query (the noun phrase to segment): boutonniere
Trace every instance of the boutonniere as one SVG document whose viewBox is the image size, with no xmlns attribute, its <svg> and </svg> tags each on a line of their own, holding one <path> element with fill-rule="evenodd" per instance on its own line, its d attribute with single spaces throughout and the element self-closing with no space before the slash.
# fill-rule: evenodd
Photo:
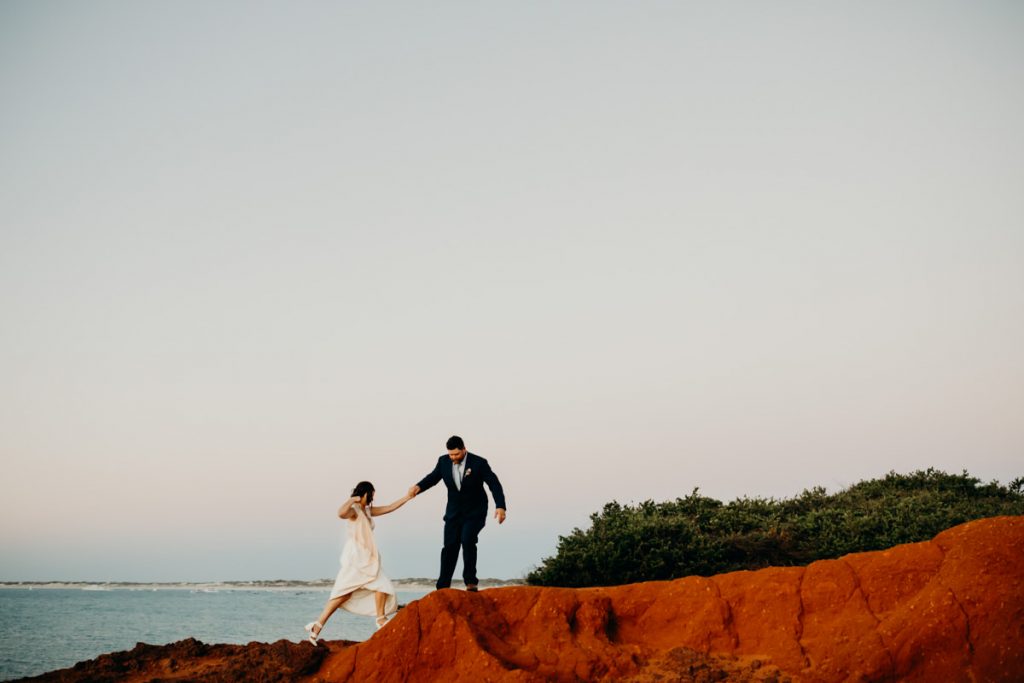
<svg viewBox="0 0 1024 683">
<path fill-rule="evenodd" d="M 465 475 L 467 477 L 471 476 L 472 470 L 471 468 L 467 468 Z"/>
</svg>

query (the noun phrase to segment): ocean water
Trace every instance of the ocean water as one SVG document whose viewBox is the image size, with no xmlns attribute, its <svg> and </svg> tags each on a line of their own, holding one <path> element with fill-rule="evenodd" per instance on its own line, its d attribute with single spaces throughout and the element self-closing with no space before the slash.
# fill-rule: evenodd
<svg viewBox="0 0 1024 683">
<path fill-rule="evenodd" d="M 78 588 L 1 588 L 0 593 L 0 680 L 9 680 L 62 668 L 110 652 L 131 649 L 137 643 L 164 644 L 192 637 L 204 642 L 244 644 L 253 641 L 272 642 L 283 639 L 299 642 L 306 636 L 302 626 L 317 618 L 329 594 L 329 587 L 320 590 L 276 588 L 272 589 L 113 589 L 93 590 Z M 366 640 L 375 630 L 374 619 L 337 610 L 323 631 L 326 639 Z M 400 605 L 422 597 L 427 591 L 397 591 Z"/>
</svg>

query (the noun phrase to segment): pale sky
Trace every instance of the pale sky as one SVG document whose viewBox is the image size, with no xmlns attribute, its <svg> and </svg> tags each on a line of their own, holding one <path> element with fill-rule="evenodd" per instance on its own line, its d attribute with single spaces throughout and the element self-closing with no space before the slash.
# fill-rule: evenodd
<svg viewBox="0 0 1024 683">
<path fill-rule="evenodd" d="M 712 497 L 791 496 L 818 484 L 833 490 L 889 472 L 933 467 L 1006 482 L 1024 473 L 1024 9 L 1020 2 L 463 2 L 67 2 L 6 0 L 0 11 L 0 580 L 216 580 L 331 577 L 336 571 L 342 528 L 334 513 L 356 482 L 368 478 L 386 503 L 427 473 L 452 433 L 489 460 L 507 489 L 509 521 L 483 530 L 480 575 L 520 577 L 606 502 L 674 499 L 697 487 Z M 394 577 L 436 576 L 445 495 L 439 486 L 377 524 L 386 573 Z"/>
</svg>

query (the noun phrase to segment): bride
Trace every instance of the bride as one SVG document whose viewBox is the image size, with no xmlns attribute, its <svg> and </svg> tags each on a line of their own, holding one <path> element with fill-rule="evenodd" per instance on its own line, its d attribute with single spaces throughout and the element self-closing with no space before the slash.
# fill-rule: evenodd
<svg viewBox="0 0 1024 683">
<path fill-rule="evenodd" d="M 346 541 L 341 554 L 341 566 L 330 595 L 318 620 L 304 626 L 309 633 L 309 641 L 315 646 L 324 626 L 332 614 L 340 607 L 356 614 L 371 616 L 375 615 L 378 630 L 385 625 L 389 617 L 398 610 L 395 589 L 391 581 L 382 572 L 380 556 L 373 535 L 374 521 L 370 518 L 393 512 L 410 500 L 413 496 L 407 495 L 385 506 L 372 506 L 375 489 L 370 482 L 362 481 L 352 490 L 352 497 L 345 501 L 338 510 L 338 517 L 348 520 Z"/>
</svg>

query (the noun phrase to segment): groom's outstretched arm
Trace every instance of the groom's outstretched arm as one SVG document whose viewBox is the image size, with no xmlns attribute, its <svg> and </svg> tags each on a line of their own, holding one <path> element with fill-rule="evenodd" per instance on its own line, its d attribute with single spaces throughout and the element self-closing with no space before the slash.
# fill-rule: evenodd
<svg viewBox="0 0 1024 683">
<path fill-rule="evenodd" d="M 439 459 L 438 463 L 433 470 L 410 489 L 410 494 L 415 495 L 428 489 L 435 485 L 441 480 L 442 476 L 441 471 L 442 461 Z"/>
</svg>

